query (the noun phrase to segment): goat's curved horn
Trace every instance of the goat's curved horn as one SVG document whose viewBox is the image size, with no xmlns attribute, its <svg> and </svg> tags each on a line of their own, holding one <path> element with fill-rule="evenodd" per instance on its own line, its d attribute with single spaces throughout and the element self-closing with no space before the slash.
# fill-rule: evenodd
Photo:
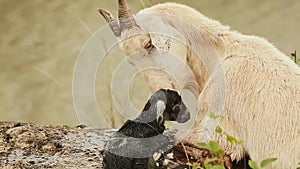
<svg viewBox="0 0 300 169">
<path fill-rule="evenodd" d="M 130 10 L 130 9 L 127 4 L 125 0 L 118 0 L 119 5 L 119 9 L 118 13 L 119 12 L 118 14 L 119 18 L 120 18 L 124 17 L 129 16 L 131 15 Z"/>
<path fill-rule="evenodd" d="M 119 17 L 120 25 L 121 29 L 127 29 L 137 25 L 130 11 L 130 9 L 127 4 L 125 0 L 120 0 L 118 1 L 119 5 L 118 16 Z"/>
<path fill-rule="evenodd" d="M 109 24 L 109 25 L 113 32 L 116 37 L 120 37 L 121 33 L 121 29 L 120 28 L 117 20 L 115 20 L 115 19 L 112 14 L 112 13 L 105 9 L 99 8 L 98 10 L 99 12 Z"/>
<path fill-rule="evenodd" d="M 99 12 L 104 18 L 108 23 L 111 23 L 114 19 L 115 21 L 115 19 L 111 12 L 105 9 L 99 8 L 98 10 Z"/>
</svg>

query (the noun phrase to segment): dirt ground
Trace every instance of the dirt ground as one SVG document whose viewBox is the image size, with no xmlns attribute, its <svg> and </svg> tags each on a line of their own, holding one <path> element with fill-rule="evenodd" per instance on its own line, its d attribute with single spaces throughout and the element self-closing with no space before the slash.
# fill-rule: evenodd
<svg viewBox="0 0 300 169">
<path fill-rule="evenodd" d="M 18 168 L 26 168 L 30 169 L 39 168 L 102 168 L 102 157 L 101 150 L 103 150 L 104 145 L 112 131 L 105 130 L 73 128 L 66 126 L 56 126 L 54 125 L 40 126 L 32 124 L 18 123 L 10 123 L 0 122 L 0 168 L 10 169 L 11 168 L 17 169 Z"/>
<path fill-rule="evenodd" d="M 87 127 L 83 126 L 71 127 L 64 125 L 37 125 L 30 123 L 6 122 L 0 122 L 0 168 L 7 169 L 34 169 L 47 168 L 66 169 L 70 168 L 99 169 L 103 169 L 103 152 L 110 150 L 104 145 L 108 142 L 117 138 L 111 136 L 117 131 L 113 129 L 103 129 Z M 144 148 L 147 152 L 154 151 L 159 147 L 163 151 L 155 160 L 149 157 L 149 165 L 158 165 L 160 169 L 173 168 L 186 168 L 187 161 L 203 164 L 206 159 L 215 159 L 210 163 L 213 165 L 224 165 L 228 169 L 234 168 L 238 169 L 238 167 L 232 165 L 230 157 L 226 155 L 214 155 L 206 149 L 202 149 L 198 147 L 180 144 L 174 147 L 174 136 L 177 130 L 166 130 L 162 137 L 153 138 L 156 142 L 155 146 L 151 145 L 143 146 L 142 142 L 138 142 L 131 140 L 133 138 L 126 138 L 134 142 L 134 146 L 128 146 L 125 151 L 135 152 L 132 147 L 138 147 L 138 151 Z M 187 158 L 186 153 L 194 155 Z M 120 147 L 120 151 L 125 150 Z M 106 161 L 110 163 L 115 161 Z"/>
<path fill-rule="evenodd" d="M 7 169 L 31 169 L 50 168 L 63 169 L 68 168 L 99 169 L 103 168 L 103 156 L 104 146 L 111 138 L 111 136 L 117 131 L 112 129 L 102 130 L 104 129 L 86 127 L 82 126 L 78 127 L 69 127 L 65 125 L 37 125 L 30 123 L 4 122 L 0 122 L 0 168 Z M 167 145 L 161 147 L 172 148 L 174 144 L 173 136 L 177 132 L 168 130 L 164 133 L 164 137 L 169 141 L 164 143 Z M 173 166 L 175 163 L 175 159 L 172 164 Z M 149 146 L 148 149 L 153 147 Z"/>
<path fill-rule="evenodd" d="M 32 122 L 40 124 L 62 124 L 75 125 L 79 124 L 73 105 L 72 94 L 72 79 L 75 63 L 81 49 L 90 36 L 106 23 L 97 12 L 97 7 L 104 7 L 116 13 L 117 5 L 117 0 L 50 0 L 0 0 L 0 102 L 0 121 L 17 121 Z M 295 50 L 300 50 L 300 12 L 300 2 L 296 0 L 264 0 L 210 0 L 188 1 L 177 0 L 173 2 L 184 3 L 199 10 L 206 15 L 232 27 L 232 29 L 248 34 L 258 35 L 266 38 L 281 50 L 288 55 Z M 107 58 L 99 67 L 96 79 L 96 93 L 98 104 L 104 113 L 109 127 L 118 127 L 124 119 L 115 110 L 110 93 L 110 84 L 112 73 L 122 58 L 122 53 L 117 51 L 114 57 Z M 138 76 L 132 84 L 131 95 L 133 104 L 139 109 L 144 105 L 148 96 L 148 89 Z M 133 12 L 136 12 L 146 6 L 160 2 L 166 2 L 166 0 L 146 0 L 142 1 L 128 0 Z M 99 123 L 100 127 L 107 126 Z"/>
</svg>

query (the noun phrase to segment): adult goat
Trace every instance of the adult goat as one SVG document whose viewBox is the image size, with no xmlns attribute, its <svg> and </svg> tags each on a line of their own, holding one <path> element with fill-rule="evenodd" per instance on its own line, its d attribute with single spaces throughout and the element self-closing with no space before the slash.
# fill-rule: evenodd
<svg viewBox="0 0 300 169">
<path fill-rule="evenodd" d="M 183 88 L 190 89 L 198 99 L 197 119 L 195 125 L 184 141 L 194 143 L 200 140 L 211 139 L 218 140 L 220 144 L 233 159 L 238 160 L 249 154 L 251 160 L 260 161 L 271 156 L 279 159 L 269 168 L 278 169 L 286 168 L 290 169 L 295 168 L 300 161 L 300 68 L 271 44 L 260 37 L 244 35 L 232 30 L 227 26 L 206 17 L 197 11 L 187 6 L 173 3 L 159 4 L 143 10 L 133 16 L 124 0 L 119 0 L 119 20 L 115 20 L 110 12 L 103 9 L 99 10 L 111 27 L 115 35 L 120 38 L 120 46 L 128 56 L 128 60 L 140 68 L 152 68 L 143 71 L 144 78 L 152 90 L 156 90 L 160 88 L 171 88 L 180 92 Z M 200 135 L 208 128 L 206 115 L 209 110 L 223 115 L 218 125 L 228 133 L 243 141 L 243 144 L 235 144 L 228 142 L 226 138 L 214 133 L 210 135 Z"/>
</svg>

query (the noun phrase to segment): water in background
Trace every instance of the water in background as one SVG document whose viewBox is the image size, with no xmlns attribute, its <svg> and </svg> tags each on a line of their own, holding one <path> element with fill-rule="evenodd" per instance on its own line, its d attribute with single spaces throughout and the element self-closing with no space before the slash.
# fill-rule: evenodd
<svg viewBox="0 0 300 169">
<path fill-rule="evenodd" d="M 66 0 L 0 0 L 0 83 L 0 121 L 19 121 L 34 122 L 40 124 L 62 124 L 75 125 L 79 124 L 74 109 L 72 97 L 72 77 L 75 63 L 81 49 L 89 37 L 105 23 L 96 11 L 99 6 L 111 10 L 116 16 L 117 1 L 97 0 L 82 1 Z M 267 0 L 263 1 L 257 0 L 201 0 L 195 1 L 183 0 L 177 0 L 173 2 L 184 3 L 197 9 L 207 16 L 218 20 L 234 29 L 246 34 L 252 34 L 264 37 L 288 55 L 295 50 L 300 48 L 299 28 L 300 20 L 300 2 L 296 0 Z M 98 104 L 104 113 L 109 126 L 118 127 L 124 119 L 116 112 L 111 98 L 110 83 L 114 69 L 122 59 L 122 53 L 116 48 L 99 67 L 96 79 L 96 95 Z M 149 92 L 141 77 L 137 76 L 133 81 L 130 90 L 130 97 L 136 109 L 141 109 L 146 102 Z M 163 0 L 128 0 L 133 12 L 137 12 L 145 6 L 150 6 L 159 2 L 167 2 Z"/>
</svg>

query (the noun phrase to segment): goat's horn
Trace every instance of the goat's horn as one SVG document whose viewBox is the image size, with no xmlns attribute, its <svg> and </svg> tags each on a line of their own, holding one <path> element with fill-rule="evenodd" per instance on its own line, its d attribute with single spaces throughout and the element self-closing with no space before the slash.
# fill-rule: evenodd
<svg viewBox="0 0 300 169">
<path fill-rule="evenodd" d="M 125 0 L 120 0 L 118 1 L 119 5 L 119 8 L 118 15 L 120 22 L 121 29 L 126 29 L 130 28 L 134 26 L 137 26 L 135 21 L 131 13 L 130 14 L 130 9 L 127 4 Z"/>
<path fill-rule="evenodd" d="M 111 22 L 114 20 L 115 20 L 115 19 L 111 12 L 105 9 L 99 8 L 98 10 L 99 12 L 109 24 Z"/>
<path fill-rule="evenodd" d="M 116 37 L 120 37 L 121 33 L 121 31 L 117 20 L 115 20 L 115 19 L 112 14 L 112 13 L 105 9 L 99 8 L 98 10 L 99 12 L 109 24 L 109 25 L 113 32 Z"/>
<path fill-rule="evenodd" d="M 127 4 L 125 0 L 118 0 L 119 7 L 119 11 L 118 11 L 119 13 L 118 14 L 119 18 L 129 16 L 131 15 L 130 10 L 130 9 Z"/>
</svg>

